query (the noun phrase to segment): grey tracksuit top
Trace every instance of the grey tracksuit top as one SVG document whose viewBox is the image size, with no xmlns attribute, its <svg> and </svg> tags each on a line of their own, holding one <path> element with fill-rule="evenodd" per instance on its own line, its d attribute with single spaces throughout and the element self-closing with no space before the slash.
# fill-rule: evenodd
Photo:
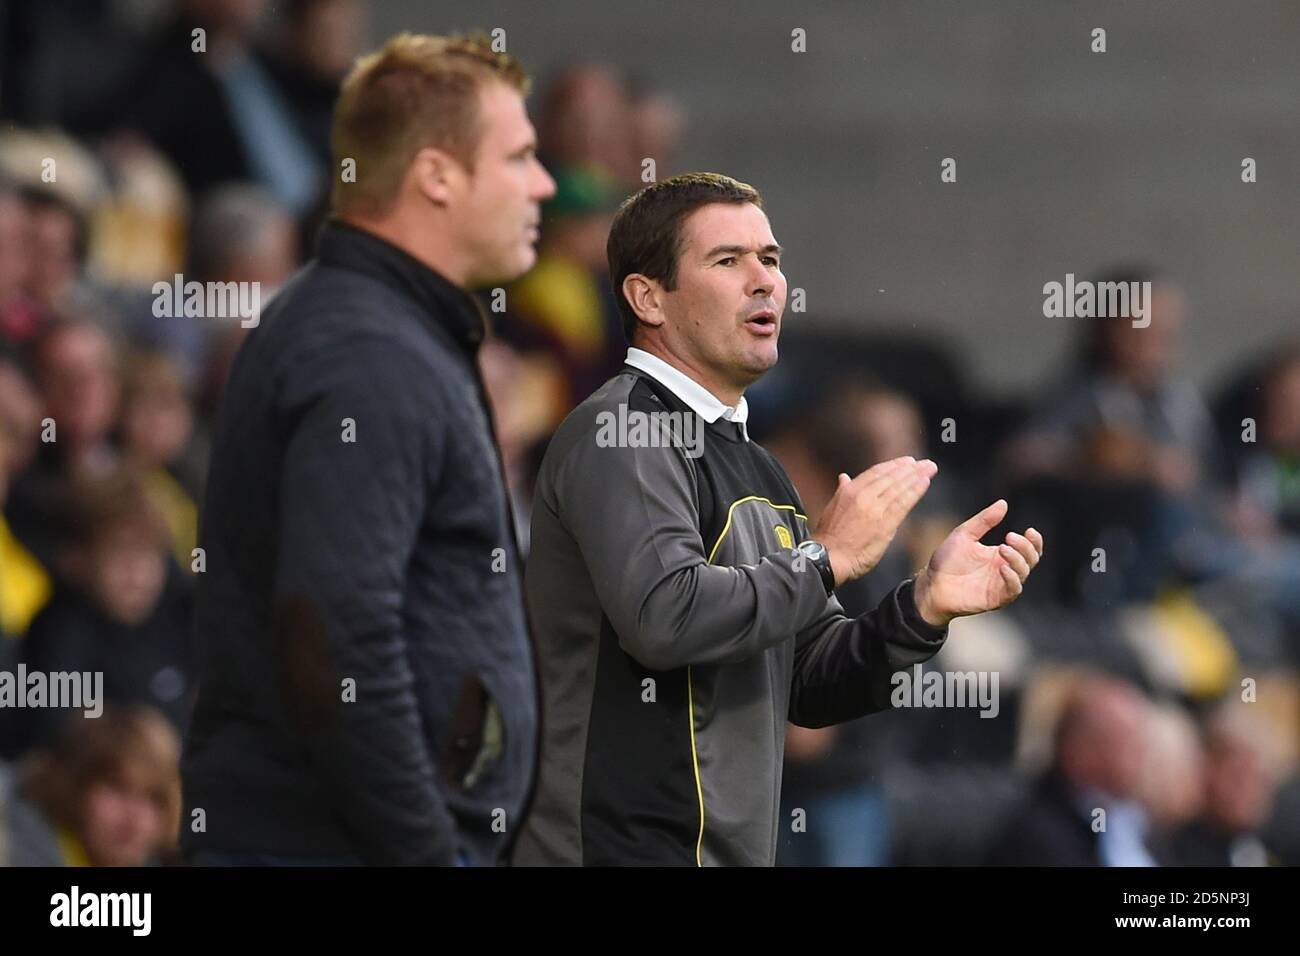
<svg viewBox="0 0 1300 956">
<path fill-rule="evenodd" d="M 785 722 L 818 728 L 888 707 L 892 673 L 934 656 L 948 631 L 927 625 L 916 612 L 908 579 L 869 613 L 851 620 L 793 546 L 811 535 L 797 493 L 777 461 L 726 418 L 689 423 L 702 428 L 702 441 L 685 422 L 694 412 L 669 386 L 629 365 L 570 414 L 548 447 L 536 487 L 526 585 L 542 685 L 543 742 L 535 800 L 515 848 L 515 864 L 772 865 L 776 852 Z M 662 428 L 613 430 L 610 423 L 635 419 L 638 412 Z"/>
</svg>

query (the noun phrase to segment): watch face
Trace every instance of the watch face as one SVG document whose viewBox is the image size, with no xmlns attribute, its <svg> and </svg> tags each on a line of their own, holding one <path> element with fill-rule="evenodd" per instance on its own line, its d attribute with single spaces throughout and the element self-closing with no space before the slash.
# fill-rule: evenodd
<svg viewBox="0 0 1300 956">
<path fill-rule="evenodd" d="M 824 546 L 817 542 L 811 541 L 807 541 L 800 544 L 798 549 L 814 560 L 819 559 L 825 552 Z"/>
</svg>

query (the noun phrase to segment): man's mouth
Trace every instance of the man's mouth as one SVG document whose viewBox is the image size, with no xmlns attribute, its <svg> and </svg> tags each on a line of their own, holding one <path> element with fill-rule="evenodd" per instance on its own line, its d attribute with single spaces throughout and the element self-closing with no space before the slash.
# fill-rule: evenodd
<svg viewBox="0 0 1300 956">
<path fill-rule="evenodd" d="M 753 314 L 745 320 L 745 327 L 753 334 L 761 336 L 770 336 L 775 334 L 777 329 L 777 319 L 775 313 L 769 310 L 763 310 Z"/>
</svg>

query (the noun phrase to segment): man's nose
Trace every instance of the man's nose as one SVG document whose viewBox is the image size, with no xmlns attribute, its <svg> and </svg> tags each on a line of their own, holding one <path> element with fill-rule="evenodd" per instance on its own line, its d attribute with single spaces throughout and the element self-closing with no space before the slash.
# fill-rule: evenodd
<svg viewBox="0 0 1300 956">
<path fill-rule="evenodd" d="M 749 294 L 765 298 L 771 296 L 775 288 L 776 283 L 775 279 L 766 267 L 759 261 L 755 259 L 748 276 Z"/>
<path fill-rule="evenodd" d="M 536 179 L 534 195 L 538 200 L 545 200 L 555 195 L 557 188 L 554 180 L 541 163 L 534 159 L 537 174 Z"/>
</svg>

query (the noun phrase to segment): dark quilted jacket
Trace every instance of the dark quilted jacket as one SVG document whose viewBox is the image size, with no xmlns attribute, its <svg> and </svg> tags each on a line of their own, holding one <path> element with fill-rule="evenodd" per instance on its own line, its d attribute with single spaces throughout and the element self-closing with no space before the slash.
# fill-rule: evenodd
<svg viewBox="0 0 1300 956">
<path fill-rule="evenodd" d="M 199 534 L 207 568 L 199 574 L 196 613 L 202 682 L 183 760 L 183 848 L 251 852 L 290 857 L 341 857 L 379 864 L 497 863 L 528 805 L 538 741 L 536 684 L 522 598 L 522 567 L 475 358 L 483 333 L 483 315 L 472 298 L 397 248 L 365 232 L 331 221 L 321 234 L 317 256 L 270 303 L 236 358 L 218 418 Z"/>
</svg>

